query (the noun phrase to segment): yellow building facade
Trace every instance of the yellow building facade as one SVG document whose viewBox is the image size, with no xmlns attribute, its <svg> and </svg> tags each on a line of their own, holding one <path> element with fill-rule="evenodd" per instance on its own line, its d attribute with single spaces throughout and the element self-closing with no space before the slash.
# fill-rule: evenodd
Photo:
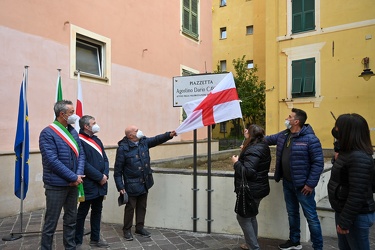
<svg viewBox="0 0 375 250">
<path fill-rule="evenodd" d="M 214 0 L 212 10 L 213 65 L 212 68 L 235 73 L 233 65 L 233 60 L 241 59 L 244 55 L 248 69 L 253 68 L 255 64 L 258 68 L 257 74 L 260 80 L 265 80 L 265 27 L 264 14 L 259 13 L 264 11 L 264 5 L 262 1 L 240 0 Z M 232 125 L 230 121 L 217 125 L 213 130 L 213 138 L 225 138 L 229 136 Z"/>
<path fill-rule="evenodd" d="M 287 1 L 276 1 L 269 0 L 264 1 L 266 8 L 266 79 L 267 89 L 274 89 L 266 93 L 266 129 L 268 134 L 275 133 L 284 129 L 284 120 L 293 107 L 305 110 L 308 115 L 307 123 L 311 124 L 315 132 L 320 139 L 324 148 L 332 148 L 333 139 L 331 131 L 335 121 L 332 114 L 337 117 L 344 113 L 359 113 L 366 119 L 370 127 L 373 144 L 375 144 L 375 116 L 373 108 L 375 104 L 375 77 L 365 81 L 362 77 L 358 77 L 364 70 L 363 59 L 366 57 L 370 58 L 370 64 L 375 70 L 375 9 L 371 0 L 366 0 L 357 2 L 343 3 L 337 0 L 328 2 L 319 0 Z M 293 6 L 293 2 L 299 3 Z"/>
<path fill-rule="evenodd" d="M 305 110 L 308 116 L 307 123 L 311 124 L 315 132 L 320 139 L 324 148 L 332 148 L 333 139 L 331 131 L 335 121 L 332 115 L 336 117 L 344 113 L 359 113 L 368 121 L 373 144 L 375 144 L 375 116 L 374 112 L 375 100 L 375 76 L 366 81 L 363 77 L 357 77 L 367 68 L 375 70 L 375 9 L 371 0 L 366 0 L 358 2 L 343 3 L 336 0 L 327 2 L 319 0 L 281 1 L 270 0 L 234 1 L 228 1 L 225 8 L 238 3 L 238 8 L 232 8 L 232 14 L 225 13 L 225 16 L 239 17 L 246 16 L 243 12 L 250 13 L 246 15 L 253 20 L 254 30 L 251 43 L 251 51 L 242 50 L 248 59 L 252 56 L 259 69 L 258 73 L 260 80 L 266 80 L 266 134 L 272 134 L 284 129 L 284 121 L 293 107 Z M 223 56 L 230 54 L 237 55 L 241 54 L 239 42 L 246 43 L 241 40 L 229 39 L 230 33 L 228 28 L 226 42 L 232 42 L 225 47 L 220 45 L 221 40 L 217 41 L 217 26 L 220 20 L 231 21 L 217 16 L 213 7 L 213 64 L 220 58 L 219 52 Z M 223 49 L 239 47 L 239 52 L 229 52 Z M 261 31 L 257 30 L 259 24 Z"/>
</svg>

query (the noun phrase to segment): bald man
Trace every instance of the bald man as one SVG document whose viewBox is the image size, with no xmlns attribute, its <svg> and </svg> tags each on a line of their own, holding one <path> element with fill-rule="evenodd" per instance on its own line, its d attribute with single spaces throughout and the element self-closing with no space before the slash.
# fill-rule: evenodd
<svg viewBox="0 0 375 250">
<path fill-rule="evenodd" d="M 145 137 L 142 131 L 132 124 L 125 129 L 125 137 L 117 143 L 119 146 L 116 153 L 116 158 L 114 168 L 114 178 L 118 192 L 121 194 L 127 193 L 129 198 L 124 210 L 124 219 L 123 232 L 125 240 L 129 241 L 133 240 L 133 236 L 131 232 L 134 214 L 134 209 L 136 212 L 136 218 L 135 233 L 144 237 L 150 237 L 150 233 L 144 229 L 144 222 L 146 213 L 148 190 L 152 187 L 154 183 L 150 166 L 150 158 L 149 149 L 165 142 L 177 135 L 175 131 L 168 132 L 152 137 Z"/>
</svg>

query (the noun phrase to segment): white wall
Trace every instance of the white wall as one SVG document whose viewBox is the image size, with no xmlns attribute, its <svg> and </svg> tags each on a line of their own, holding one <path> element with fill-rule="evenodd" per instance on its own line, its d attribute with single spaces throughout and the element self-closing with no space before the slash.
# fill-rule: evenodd
<svg viewBox="0 0 375 250">
<path fill-rule="evenodd" d="M 193 230 L 193 190 L 193 178 L 192 171 L 188 174 L 162 173 L 158 172 L 154 174 L 155 183 L 149 194 L 147 211 L 145 223 L 146 227 L 172 228 L 182 230 Z M 233 175 L 229 172 L 226 176 L 212 176 L 211 188 L 213 189 L 212 196 L 211 218 L 213 221 L 211 225 L 211 233 L 242 234 L 241 229 L 238 224 L 234 210 L 235 198 L 233 179 Z M 270 180 L 271 190 L 270 195 L 263 199 L 260 206 L 260 212 L 258 216 L 259 233 L 259 237 L 275 238 L 280 239 L 287 239 L 289 235 L 287 215 L 282 188 L 282 183 L 277 183 L 272 179 Z M 197 231 L 202 232 L 207 232 L 207 176 L 198 175 L 198 188 L 197 201 L 198 205 L 197 214 Z M 103 221 L 111 223 L 122 223 L 124 206 L 118 207 L 117 202 L 118 193 L 113 182 L 111 182 L 110 192 L 104 204 L 104 208 Z M 326 196 L 326 185 L 330 172 L 325 172 L 322 176 L 316 191 L 317 193 L 316 198 Z M 310 239 L 307 223 L 301 210 L 301 241 L 306 242 Z"/>
<path fill-rule="evenodd" d="M 13 152 L 7 153 L 0 153 L 0 164 L 2 171 L 0 177 L 0 218 L 2 218 L 20 213 L 21 201 L 14 194 L 14 176 L 15 156 Z M 30 151 L 29 168 L 29 184 L 28 191 L 23 203 L 23 212 L 27 212 L 46 207 L 45 206 L 45 199 L 42 176 L 43 176 L 43 172 L 41 160 L 41 156 L 39 151 Z M 156 160 L 181 156 L 183 154 L 187 154 L 192 155 L 191 143 L 187 142 L 174 142 L 170 143 L 165 143 L 151 149 L 150 150 L 151 159 Z M 110 168 L 113 168 L 115 157 L 117 147 L 105 148 L 110 164 Z M 202 141 L 198 143 L 198 155 L 207 153 L 207 141 Z M 211 145 L 213 153 L 218 151 L 218 141 L 212 141 Z M 110 176 L 109 185 L 114 184 L 113 179 L 113 172 L 111 172 Z M 110 191 L 115 191 L 115 188 L 111 188 Z"/>
</svg>

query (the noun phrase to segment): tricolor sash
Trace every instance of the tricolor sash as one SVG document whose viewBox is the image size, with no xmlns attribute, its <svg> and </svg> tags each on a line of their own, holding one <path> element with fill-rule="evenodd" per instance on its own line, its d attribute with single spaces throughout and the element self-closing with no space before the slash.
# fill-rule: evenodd
<svg viewBox="0 0 375 250">
<path fill-rule="evenodd" d="M 62 124 L 57 121 L 54 121 L 53 123 L 48 126 L 59 136 L 66 142 L 76 155 L 78 158 L 79 154 L 79 148 L 78 144 L 74 138 L 71 134 Z"/>
<path fill-rule="evenodd" d="M 79 134 L 79 138 L 95 149 L 103 158 L 102 149 L 92 138 L 91 138 L 82 134 Z"/>
</svg>

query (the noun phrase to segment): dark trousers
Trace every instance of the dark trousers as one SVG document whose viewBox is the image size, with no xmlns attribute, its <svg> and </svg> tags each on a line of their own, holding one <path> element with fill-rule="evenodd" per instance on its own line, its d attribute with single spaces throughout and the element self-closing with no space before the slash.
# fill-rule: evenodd
<svg viewBox="0 0 375 250">
<path fill-rule="evenodd" d="M 78 208 L 75 239 L 76 244 L 82 244 L 83 240 L 84 229 L 84 225 L 86 217 L 91 206 L 90 224 L 91 230 L 90 241 L 100 241 L 100 229 L 102 210 L 102 205 L 104 196 L 99 196 L 97 198 L 80 203 Z"/>
<path fill-rule="evenodd" d="M 124 214 L 124 222 L 123 231 L 125 232 L 130 231 L 133 223 L 134 212 L 135 210 L 136 216 L 136 230 L 140 230 L 143 229 L 144 225 L 147 203 L 147 199 L 148 193 L 146 193 L 139 196 L 129 196 L 129 200 L 127 204 L 125 205 Z"/>
<path fill-rule="evenodd" d="M 44 220 L 44 224 L 42 233 L 41 246 L 41 250 L 49 250 L 53 248 L 53 239 L 62 208 L 64 208 L 63 223 L 63 244 L 65 249 L 76 249 L 76 246 L 74 238 L 75 236 L 76 220 L 77 208 L 77 200 L 78 194 L 77 187 L 61 187 L 51 186 L 45 185 L 46 207 Z"/>
</svg>

